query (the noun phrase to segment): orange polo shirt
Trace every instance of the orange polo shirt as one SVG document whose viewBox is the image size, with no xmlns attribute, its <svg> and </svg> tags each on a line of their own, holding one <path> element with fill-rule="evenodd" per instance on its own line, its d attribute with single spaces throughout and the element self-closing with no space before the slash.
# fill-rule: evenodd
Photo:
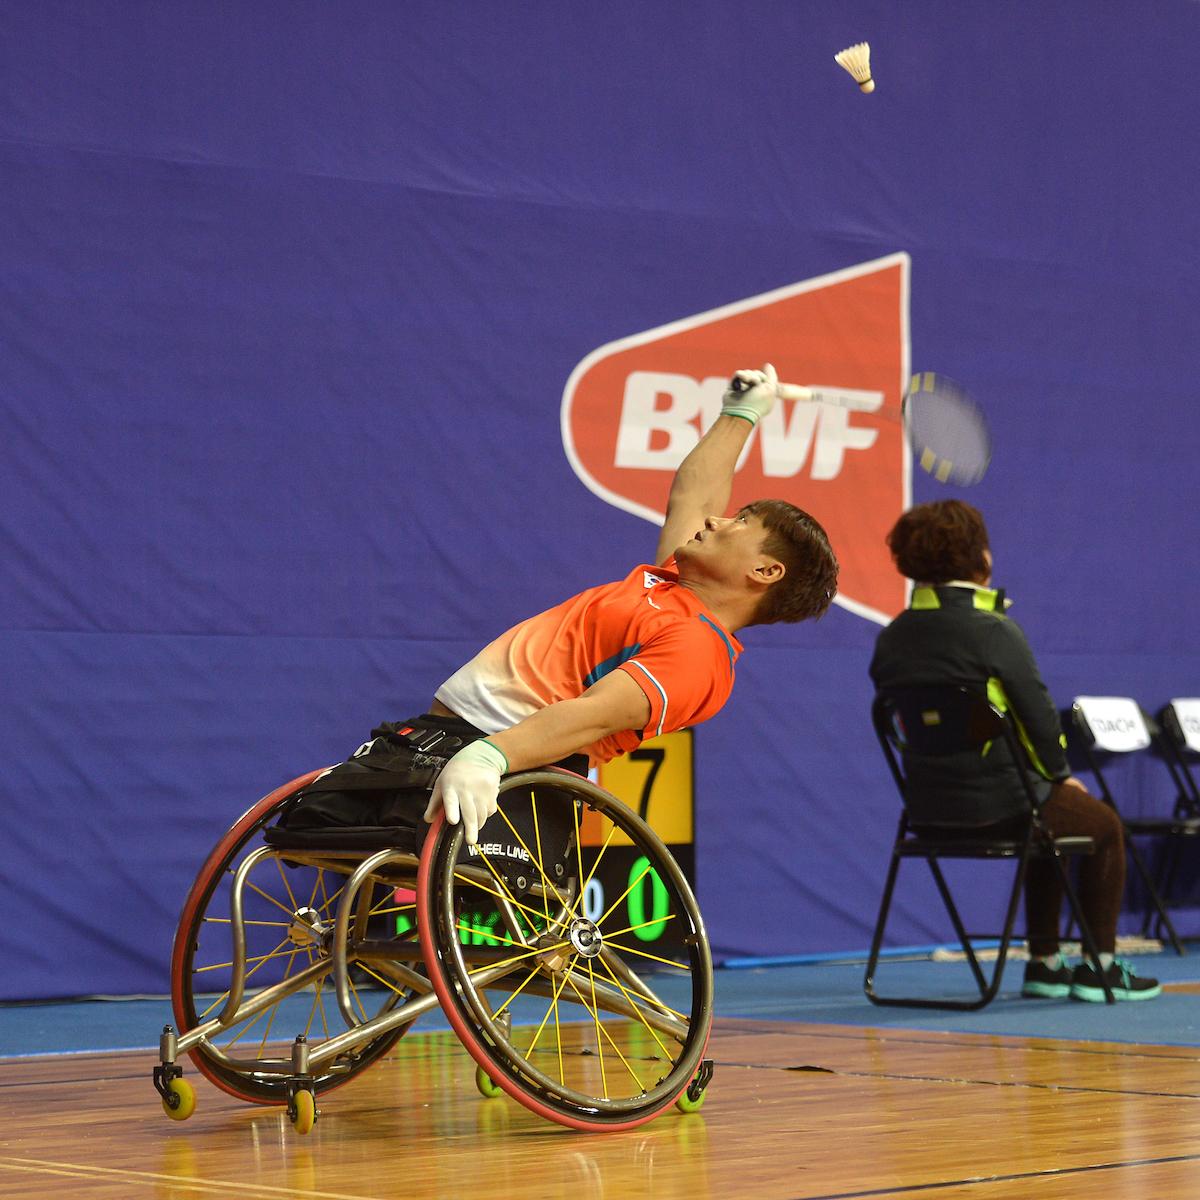
<svg viewBox="0 0 1200 1200">
<path fill-rule="evenodd" d="M 637 683 L 649 700 L 651 715 L 645 729 L 621 731 L 582 749 L 596 765 L 637 747 L 645 739 L 702 722 L 718 712 L 730 695 L 741 644 L 725 629 L 694 593 L 681 584 L 673 557 L 661 566 L 640 565 L 623 580 L 592 588 L 507 630 L 453 675 L 436 691 L 437 700 L 486 733 L 498 733 L 550 704 L 577 697 L 610 671 L 623 670 Z"/>
</svg>

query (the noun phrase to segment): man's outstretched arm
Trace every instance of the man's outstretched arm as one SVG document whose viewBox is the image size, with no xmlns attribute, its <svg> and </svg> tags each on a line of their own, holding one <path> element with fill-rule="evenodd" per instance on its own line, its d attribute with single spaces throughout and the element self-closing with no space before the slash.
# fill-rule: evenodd
<svg viewBox="0 0 1200 1200">
<path fill-rule="evenodd" d="M 681 463 L 672 482 L 663 529 L 659 539 L 655 562 L 662 563 L 681 545 L 702 528 L 706 516 L 724 516 L 730 500 L 734 472 L 738 458 L 757 421 L 771 409 L 777 397 L 777 378 L 773 367 L 768 363 L 762 371 L 741 370 L 733 377 L 744 385 L 744 390 L 727 389 L 718 419 Z"/>
</svg>

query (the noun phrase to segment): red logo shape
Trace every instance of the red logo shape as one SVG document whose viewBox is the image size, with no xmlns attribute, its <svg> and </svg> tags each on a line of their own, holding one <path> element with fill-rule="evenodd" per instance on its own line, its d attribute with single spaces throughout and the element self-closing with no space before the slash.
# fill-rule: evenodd
<svg viewBox="0 0 1200 1200">
<path fill-rule="evenodd" d="M 811 387 L 827 395 L 831 402 L 782 400 L 757 426 L 737 467 L 731 509 L 765 496 L 785 499 L 812 513 L 826 527 L 841 565 L 838 605 L 868 619 L 886 624 L 907 602 L 907 584 L 893 566 L 883 538 L 911 499 L 911 454 L 898 412 L 910 375 L 908 254 L 900 252 L 689 317 L 600 347 L 577 364 L 565 387 L 561 411 L 563 444 L 575 473 L 592 492 L 615 506 L 662 525 L 670 480 L 682 459 L 719 414 L 722 395 L 733 369 L 774 363 L 781 381 Z"/>
</svg>

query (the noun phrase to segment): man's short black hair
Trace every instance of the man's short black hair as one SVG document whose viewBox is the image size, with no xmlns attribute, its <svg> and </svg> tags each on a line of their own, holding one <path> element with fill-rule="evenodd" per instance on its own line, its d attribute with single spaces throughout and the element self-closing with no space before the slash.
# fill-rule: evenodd
<svg viewBox="0 0 1200 1200">
<path fill-rule="evenodd" d="M 780 561 L 785 567 L 785 577 L 769 586 L 755 614 L 752 624 L 800 621 L 821 616 L 829 607 L 836 593 L 839 567 L 825 530 L 810 514 L 784 500 L 766 499 L 747 504 L 738 515 L 757 516 L 768 533 L 763 544 L 764 551 Z"/>
</svg>

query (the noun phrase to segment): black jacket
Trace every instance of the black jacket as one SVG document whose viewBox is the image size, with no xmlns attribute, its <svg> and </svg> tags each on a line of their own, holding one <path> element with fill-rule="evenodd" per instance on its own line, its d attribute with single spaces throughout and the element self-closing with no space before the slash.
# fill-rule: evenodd
<svg viewBox="0 0 1200 1200">
<path fill-rule="evenodd" d="M 987 692 L 998 707 L 1015 715 L 1021 742 L 1039 779 L 1039 800 L 1048 795 L 1051 782 L 1069 777 L 1065 743 L 1057 711 L 1041 678 L 1030 647 L 1020 628 L 1003 614 L 1003 591 L 949 585 L 914 589 L 911 606 L 880 633 L 869 672 L 877 688 L 931 684 L 963 685 Z M 911 787 L 906 806 L 914 823 L 975 826 L 998 822 L 1025 811 L 1026 803 L 1016 766 L 1004 745 L 997 742 L 982 756 L 973 752 L 937 760 L 906 756 L 904 767 Z"/>
</svg>

